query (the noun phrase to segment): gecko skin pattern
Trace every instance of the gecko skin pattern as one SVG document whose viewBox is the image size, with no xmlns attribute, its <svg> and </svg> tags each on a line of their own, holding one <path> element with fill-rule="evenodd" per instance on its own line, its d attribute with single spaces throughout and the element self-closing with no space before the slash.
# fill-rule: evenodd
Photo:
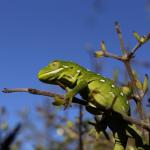
<svg viewBox="0 0 150 150">
<path fill-rule="evenodd" d="M 115 98 L 115 102 L 112 109 L 118 112 L 129 114 L 129 104 L 126 96 L 123 92 L 121 88 L 115 85 L 113 81 L 91 71 L 86 69 L 83 67 L 73 62 L 57 60 L 51 63 L 47 66 L 45 67 L 39 72 L 38 77 L 40 81 L 50 84 L 54 84 L 59 85 L 62 87 L 65 87 L 69 90 L 66 94 L 66 98 L 68 101 L 68 103 L 71 103 L 72 99 L 76 94 L 80 94 L 81 95 L 83 99 L 87 100 L 96 107 L 101 106 L 99 107 L 110 108 Z"/>
<path fill-rule="evenodd" d="M 72 100 L 75 95 L 80 94 L 83 99 L 88 101 L 90 105 L 96 108 L 110 108 L 115 112 L 127 115 L 131 114 L 130 113 L 130 108 L 128 100 L 126 95 L 123 91 L 121 87 L 119 87 L 111 80 L 93 72 L 73 62 L 69 61 L 55 60 L 39 71 L 38 75 L 38 79 L 43 82 L 49 84 L 53 84 L 58 85 L 67 91 L 65 95 L 65 103 L 66 107 L 71 104 Z M 124 150 L 126 146 L 127 140 L 126 129 L 130 127 L 127 123 L 120 121 L 111 119 L 115 117 L 111 116 L 109 121 L 109 118 L 108 121 L 108 125 L 111 129 L 113 133 L 115 139 L 115 143 L 114 150 Z M 136 132 L 134 129 L 133 130 Z"/>
</svg>

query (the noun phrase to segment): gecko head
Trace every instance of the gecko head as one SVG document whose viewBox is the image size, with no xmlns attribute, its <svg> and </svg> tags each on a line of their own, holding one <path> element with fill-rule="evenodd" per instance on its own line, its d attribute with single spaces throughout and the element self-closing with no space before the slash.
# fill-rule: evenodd
<svg viewBox="0 0 150 150">
<path fill-rule="evenodd" d="M 58 60 L 55 60 L 48 64 L 49 65 L 45 67 L 40 70 L 38 74 L 38 79 L 43 82 L 48 83 L 54 82 L 52 81 L 58 78 L 61 73 L 62 72 L 63 72 L 65 68 L 63 66 L 62 62 Z"/>
</svg>

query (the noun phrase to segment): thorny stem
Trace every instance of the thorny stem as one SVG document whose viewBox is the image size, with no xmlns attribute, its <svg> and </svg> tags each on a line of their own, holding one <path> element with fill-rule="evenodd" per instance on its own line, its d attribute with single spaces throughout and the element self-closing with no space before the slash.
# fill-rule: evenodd
<svg viewBox="0 0 150 150">
<path fill-rule="evenodd" d="M 21 88 L 9 89 L 5 88 L 2 92 L 6 93 L 21 92 L 26 92 L 31 94 L 40 95 L 46 96 L 53 97 L 57 96 L 63 99 L 64 99 L 64 96 L 59 94 L 54 93 L 40 90 L 31 88 Z M 140 122 L 136 121 L 138 120 L 133 119 L 130 117 L 126 115 L 122 114 L 120 114 L 124 120 L 130 123 L 136 124 L 137 125 L 150 132 L 150 126 L 144 123 Z M 87 101 L 79 99 L 79 98 L 74 97 L 73 99 L 73 103 L 77 103 L 85 106 L 89 103 Z M 95 110 L 99 112 L 100 111 L 98 107 L 98 109 L 94 108 L 97 109 Z M 93 110 L 93 107 L 92 108 Z"/>
</svg>

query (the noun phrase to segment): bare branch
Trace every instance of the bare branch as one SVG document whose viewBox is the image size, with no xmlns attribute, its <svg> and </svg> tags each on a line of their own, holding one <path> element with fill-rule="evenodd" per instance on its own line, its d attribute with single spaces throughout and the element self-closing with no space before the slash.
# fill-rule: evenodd
<svg viewBox="0 0 150 150">
<path fill-rule="evenodd" d="M 145 44 L 150 38 L 150 33 L 147 33 L 149 34 L 145 37 L 146 36 L 142 37 L 141 36 L 141 40 L 137 43 L 139 44 L 135 44 L 137 45 L 130 51 L 132 52 L 130 52 L 128 57 L 131 57 L 131 54 L 133 56 L 139 48 Z M 142 38 L 143 38 L 144 41 L 142 41 Z"/>
<path fill-rule="evenodd" d="M 83 144 L 83 133 L 82 129 L 83 125 L 83 106 L 81 105 L 79 105 L 79 122 L 78 126 L 79 130 L 79 149 L 82 150 L 83 150 L 84 145 Z"/>
<path fill-rule="evenodd" d="M 144 93 L 142 96 L 136 84 L 137 78 L 135 77 L 130 63 L 132 59 L 133 59 L 135 54 L 138 49 L 148 41 L 150 40 L 150 33 L 147 34 L 147 36 L 141 36 L 136 32 L 134 32 L 134 35 L 136 39 L 138 42 L 134 48 L 129 52 L 125 49 L 124 41 L 123 38 L 120 25 L 118 22 L 115 22 L 115 28 L 118 35 L 119 40 L 122 52 L 123 52 L 123 55 L 121 56 L 119 56 L 115 54 L 111 53 L 105 48 L 105 50 L 104 50 L 101 45 L 101 50 L 96 52 L 95 55 L 97 57 L 103 57 L 101 56 L 112 58 L 120 61 L 124 64 L 128 74 L 131 81 L 131 86 L 133 91 L 133 95 L 136 95 L 134 100 L 136 100 L 137 105 L 137 109 L 139 113 L 141 119 L 143 119 L 145 118 L 145 114 L 143 109 L 142 106 L 142 100 L 144 96 Z M 105 45 L 103 41 L 102 43 L 104 45 Z"/>
<path fill-rule="evenodd" d="M 121 30 L 120 24 L 117 22 L 115 22 L 115 28 L 118 35 L 119 40 L 121 49 L 124 55 L 125 53 L 126 55 L 127 51 L 125 48 L 124 42 Z"/>
<path fill-rule="evenodd" d="M 116 59 L 120 61 L 123 61 L 123 58 L 122 57 L 111 53 L 107 51 L 104 51 L 103 54 L 104 57 L 108 57 Z"/>
<path fill-rule="evenodd" d="M 40 90 L 31 88 L 16 88 L 12 89 L 4 88 L 5 89 L 1 91 L 5 93 L 21 92 L 26 92 L 31 94 L 40 95 L 46 96 L 53 97 L 57 96 L 64 99 L 64 96 L 59 94 L 54 93 Z M 144 123 L 143 123 L 131 118 L 131 117 L 128 116 L 123 114 L 119 114 L 121 115 L 123 120 L 127 121 L 127 122 L 135 124 L 150 132 L 150 126 Z M 82 105 L 87 106 L 88 104 L 88 102 L 84 100 L 82 100 L 78 98 L 74 97 L 73 99 L 73 103 L 81 104 Z M 95 108 L 97 112 L 102 111 L 98 108 Z M 108 111 L 106 107 L 106 110 L 104 107 L 104 111 L 108 112 L 106 111 Z M 93 107 L 92 108 L 93 110 Z"/>
<path fill-rule="evenodd" d="M 32 88 L 15 88 L 11 89 L 5 88 L 1 91 L 4 93 L 8 93 L 19 92 L 26 92 L 31 94 L 40 95 L 51 97 L 53 97 L 53 98 L 57 96 L 58 97 L 62 99 L 64 99 L 64 96 L 63 95 L 50 92 L 36 89 Z M 74 97 L 73 99 L 73 103 L 77 103 L 83 105 L 87 105 L 87 101 L 79 99 L 80 98 Z"/>
<path fill-rule="evenodd" d="M 124 120 L 125 120 L 130 123 L 132 123 L 141 127 L 144 129 L 145 129 L 150 132 L 150 126 L 149 125 L 138 121 L 128 116 L 127 115 L 121 114 Z"/>
</svg>

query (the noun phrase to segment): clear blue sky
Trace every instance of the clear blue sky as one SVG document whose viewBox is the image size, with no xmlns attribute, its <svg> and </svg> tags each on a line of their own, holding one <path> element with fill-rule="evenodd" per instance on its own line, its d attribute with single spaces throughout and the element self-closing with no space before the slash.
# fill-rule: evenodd
<svg viewBox="0 0 150 150">
<path fill-rule="evenodd" d="M 132 31 L 137 31 L 141 34 L 147 34 L 150 30 L 150 1 L 146 0 L 127 0 L 123 1 L 119 0 L 100 0 L 95 2 L 94 0 L 7 0 L 3 1 L 0 1 L 0 68 L 0 89 L 6 87 L 10 88 L 21 87 L 31 87 L 43 89 L 53 89 L 53 86 L 48 86 L 42 83 L 37 80 L 37 73 L 41 67 L 47 65 L 49 61 L 56 59 L 72 60 L 83 65 L 90 68 L 90 60 L 86 51 L 87 44 L 89 45 L 94 49 L 99 49 L 99 42 L 103 39 L 106 41 L 108 49 L 115 53 L 120 53 L 117 37 L 114 28 L 114 23 L 116 20 L 121 23 L 123 32 L 127 46 L 132 47 L 136 42 L 132 35 Z M 7 94 L 0 93 L 0 106 L 5 106 L 9 111 L 9 117 L 12 119 L 17 111 L 24 106 L 28 107 L 32 109 L 35 105 L 43 100 L 44 97 L 18 93 L 6 95 Z M 150 43 L 148 43 L 137 53 L 137 57 L 143 60 L 148 60 L 150 55 Z M 116 63 L 108 63 L 105 74 L 111 77 L 109 70 L 115 67 Z M 150 74 L 150 70 L 142 70 L 142 73 L 146 73 Z"/>
</svg>

